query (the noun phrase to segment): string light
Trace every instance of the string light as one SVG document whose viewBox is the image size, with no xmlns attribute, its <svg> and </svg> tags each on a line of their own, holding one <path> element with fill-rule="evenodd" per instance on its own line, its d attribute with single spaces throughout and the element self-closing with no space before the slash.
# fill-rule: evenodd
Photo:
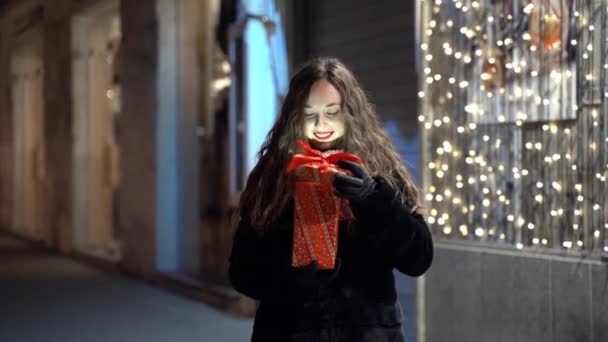
<svg viewBox="0 0 608 342">
<path fill-rule="evenodd" d="M 536 246 L 589 249 L 597 246 L 608 253 L 608 242 L 598 230 L 591 230 L 591 220 L 580 219 L 584 213 L 590 213 L 602 221 L 608 217 L 601 194 L 606 179 L 608 164 L 592 165 L 589 158 L 599 158 L 607 153 L 608 139 L 601 128 L 608 119 L 603 106 L 578 108 L 577 99 L 567 102 L 574 91 L 584 86 L 600 88 L 597 71 L 589 66 L 600 49 L 592 43 L 597 35 L 603 38 L 605 28 L 594 19 L 587 18 L 577 11 L 572 14 L 583 27 L 587 27 L 590 34 L 566 41 L 542 41 L 550 35 L 541 31 L 553 22 L 562 23 L 561 17 L 547 8 L 545 4 L 531 3 L 524 6 L 523 16 L 529 16 L 528 31 L 515 34 L 489 33 L 485 29 L 498 24 L 516 25 L 521 16 L 514 17 L 483 1 L 434 1 L 421 3 L 433 9 L 423 31 L 426 35 L 420 47 L 424 72 L 423 87 L 417 96 L 424 100 L 424 115 L 419 115 L 418 120 L 425 129 L 433 153 L 428 164 L 432 186 L 424 197 L 436 211 L 430 211 L 429 224 L 439 224 L 438 231 L 450 237 L 470 237 L 506 240 L 509 229 L 525 228 L 531 239 L 512 242 L 518 250 L 529 244 Z M 578 235 L 558 234 L 567 238 L 549 241 L 540 235 L 547 223 L 527 216 L 531 210 L 549 212 L 554 219 L 564 223 L 573 212 L 575 223 L 566 227 L 574 232 L 587 231 L 598 241 L 591 245 L 580 239 Z M 577 50 L 580 62 L 575 74 L 568 65 L 553 65 L 548 54 L 560 53 L 565 43 Z M 575 195 L 571 198 L 572 180 L 594 175 L 589 188 L 574 184 Z M 588 119 L 590 131 L 595 129 L 582 144 L 582 121 Z M 524 138 L 520 146 L 513 144 L 519 140 L 510 135 L 511 127 L 516 127 Z M 577 115 L 583 118 L 574 124 L 560 119 L 563 112 L 568 116 Z M 533 82 L 556 85 L 557 96 Z M 506 60 L 505 54 L 507 48 L 522 51 Z M 460 223 L 453 228 L 449 225 L 446 211 L 456 215 L 449 221 Z M 490 8 L 488 15 L 476 17 L 466 13 L 473 10 L 476 15 Z M 532 16 L 542 15 L 543 24 L 534 24 Z M 448 5 L 458 10 L 441 13 Z M 540 122 L 540 131 L 535 128 L 534 122 Z M 429 113 L 441 108 L 440 115 Z M 498 69 L 484 68 L 484 63 Z M 589 7 L 582 11 L 592 13 Z M 608 98 L 606 91 L 602 100 Z"/>
</svg>

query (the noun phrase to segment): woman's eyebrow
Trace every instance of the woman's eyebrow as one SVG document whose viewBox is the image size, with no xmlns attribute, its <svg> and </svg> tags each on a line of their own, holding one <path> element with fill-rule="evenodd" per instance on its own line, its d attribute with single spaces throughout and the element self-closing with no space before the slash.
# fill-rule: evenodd
<svg viewBox="0 0 608 342">
<path fill-rule="evenodd" d="M 329 107 L 339 105 L 338 103 L 331 103 L 329 104 L 328 104 L 324 107 Z M 306 104 L 305 108 L 308 109 L 312 108 L 311 106 L 307 105 Z"/>
</svg>

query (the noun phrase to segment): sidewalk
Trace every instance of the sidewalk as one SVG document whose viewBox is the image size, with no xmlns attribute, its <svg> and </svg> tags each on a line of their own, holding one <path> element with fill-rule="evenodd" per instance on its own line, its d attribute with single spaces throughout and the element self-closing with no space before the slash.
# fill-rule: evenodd
<svg viewBox="0 0 608 342">
<path fill-rule="evenodd" d="M 0 341 L 23 342 L 53 342 L 57 341 L 92 342 L 110 341 L 115 342 L 127 341 L 226 342 L 249 341 L 253 321 L 226 315 L 202 303 L 167 292 L 119 275 L 107 274 L 62 257 L 51 256 L 34 250 L 18 241 L 0 235 Z"/>
</svg>

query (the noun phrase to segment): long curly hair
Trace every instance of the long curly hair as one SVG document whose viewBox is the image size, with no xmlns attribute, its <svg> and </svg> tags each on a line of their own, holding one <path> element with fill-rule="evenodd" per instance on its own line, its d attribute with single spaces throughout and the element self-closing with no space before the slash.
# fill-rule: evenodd
<svg viewBox="0 0 608 342">
<path fill-rule="evenodd" d="M 399 189 L 400 200 L 413 212 L 422 213 L 423 208 L 420 191 L 407 169 L 404 162 L 395 149 L 389 137 L 382 127 L 374 108 L 353 74 L 341 61 L 332 57 L 321 57 L 309 61 L 300 66 L 290 81 L 288 92 L 283 102 L 280 115 L 267 136 L 258 154 L 258 162 L 249 175 L 245 188 L 240 195 L 239 211 L 246 210 L 252 225 L 263 232 L 274 223 L 285 208 L 293 192 L 293 181 L 284 172 L 294 154 L 303 152 L 296 142 L 299 139 L 306 141 L 303 131 L 304 115 L 303 109 L 312 85 L 319 80 L 326 80 L 338 90 L 342 98 L 341 110 L 345 113 L 345 134 L 337 143 L 336 148 L 361 157 L 365 169 L 373 176 L 381 176 L 395 189 Z"/>
</svg>

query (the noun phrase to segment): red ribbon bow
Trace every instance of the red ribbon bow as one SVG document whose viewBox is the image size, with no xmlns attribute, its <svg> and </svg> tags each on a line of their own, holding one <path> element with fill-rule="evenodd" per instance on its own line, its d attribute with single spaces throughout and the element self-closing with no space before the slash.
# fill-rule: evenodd
<svg viewBox="0 0 608 342">
<path fill-rule="evenodd" d="M 362 160 L 358 156 L 344 152 L 338 152 L 327 154 L 314 149 L 308 144 L 298 139 L 297 142 L 304 150 L 306 154 L 295 154 L 292 159 L 287 169 L 287 174 L 300 166 L 313 163 L 319 163 L 319 171 L 325 171 L 329 169 L 333 169 L 332 165 L 337 165 L 340 160 L 352 161 L 361 164 Z"/>
</svg>

